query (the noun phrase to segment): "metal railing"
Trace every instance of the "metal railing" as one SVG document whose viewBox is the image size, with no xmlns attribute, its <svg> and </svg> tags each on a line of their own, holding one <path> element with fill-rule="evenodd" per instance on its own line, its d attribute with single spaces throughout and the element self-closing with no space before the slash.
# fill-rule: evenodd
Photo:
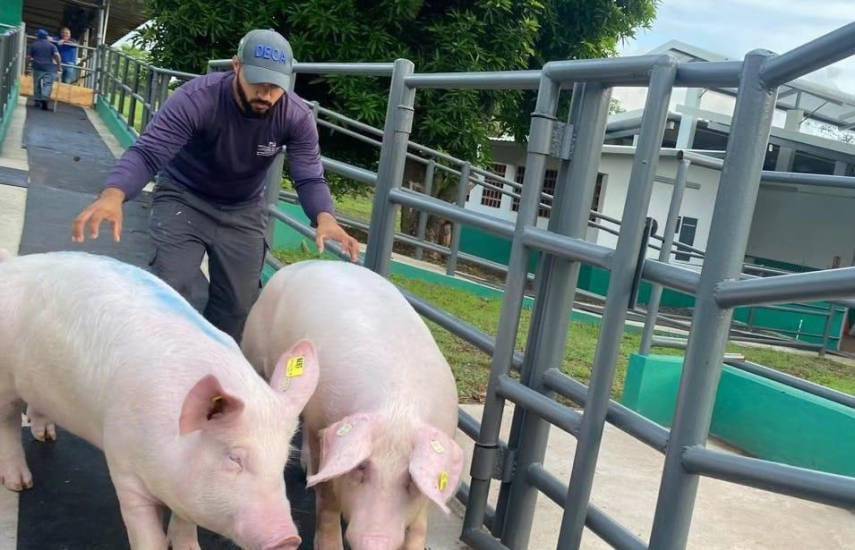
<svg viewBox="0 0 855 550">
<path fill-rule="evenodd" d="M 7 122 L 6 117 L 10 116 L 17 103 L 17 86 L 23 67 L 22 46 L 23 28 L 5 25 L 0 25 L 0 127 Z M 0 149 L 2 149 L 2 140 L 0 140 Z"/>
<path fill-rule="evenodd" d="M 565 510 L 557 548 L 578 548 L 584 526 L 617 548 L 681 549 L 686 545 L 700 475 L 707 476 L 847 508 L 855 507 L 855 479 L 705 449 L 733 308 L 744 305 L 842 299 L 855 295 L 855 268 L 747 279 L 742 269 L 778 85 L 850 54 L 855 38 L 855 23 L 780 57 L 765 51 L 750 51 L 743 61 L 678 63 L 668 56 L 550 62 L 540 71 L 484 73 L 418 74 L 410 61 L 401 59 L 391 64 L 294 64 L 295 73 L 389 76 L 391 81 L 385 126 L 380 137 L 381 149 L 377 172 L 324 158 L 325 169 L 376 186 L 364 265 L 388 276 L 398 207 L 407 206 L 512 240 L 498 332 L 492 336 L 413 296 L 405 295 L 420 314 L 492 356 L 490 380 L 481 422 L 461 412 L 459 428 L 476 441 L 469 484 L 462 484 L 457 496 L 467 506 L 461 539 L 475 548 L 525 548 L 528 543 L 537 495 L 541 492 Z M 415 96 L 420 88 L 538 89 L 538 99 L 531 120 L 525 174 L 515 223 L 474 212 L 436 198 L 401 187 L 410 145 Z M 738 88 L 738 98 L 718 192 L 705 260 L 700 272 L 639 254 L 672 90 L 674 86 Z M 610 400 L 617 355 L 637 277 L 696 296 L 675 417 L 670 430 Z M 666 455 L 650 541 L 645 542 L 589 501 L 604 425 L 607 421 Z M 612 249 L 585 240 L 612 86 L 648 86 L 646 103 L 616 248 Z M 582 263 L 607 268 L 611 276 L 590 383 L 587 387 L 561 371 L 577 277 Z M 542 467 L 550 425 L 578 438 L 569 487 Z M 528 278 L 527 267 L 530 252 L 541 253 L 529 338 L 524 353 L 516 352 L 516 340 Z M 267 198 L 270 217 L 311 238 L 315 231 L 278 209 L 283 160 L 279 154 L 268 175 Z M 560 163 L 548 229 L 536 227 L 546 162 L 556 156 Z M 561 92 L 572 85 L 573 95 L 568 124 L 562 126 L 555 116 Z M 505 405 L 515 403 L 513 427 L 507 443 L 498 436 Z M 495 511 L 486 503 L 491 482 L 500 482 L 499 500 Z M 581 412 L 555 401 L 555 393 L 584 407 Z M 472 167 L 458 171 L 468 184 L 472 177 Z M 430 157 L 427 164 L 437 170 L 440 160 Z M 328 249 L 345 258 L 340 249 L 332 244 Z"/>
</svg>

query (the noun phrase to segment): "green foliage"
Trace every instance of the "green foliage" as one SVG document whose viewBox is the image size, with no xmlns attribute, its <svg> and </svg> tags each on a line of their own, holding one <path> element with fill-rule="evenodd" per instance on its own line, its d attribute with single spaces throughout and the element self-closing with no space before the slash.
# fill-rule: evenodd
<svg viewBox="0 0 855 550">
<path fill-rule="evenodd" d="M 651 25 L 658 0 L 473 0 L 442 1 L 408 0 L 270 0 L 250 3 L 243 0 L 145 0 L 152 24 L 142 32 L 141 42 L 149 47 L 155 64 L 189 72 L 205 72 L 207 59 L 232 57 L 241 36 L 252 28 L 275 28 L 290 40 L 297 60 L 309 62 L 340 61 L 358 62 L 387 61 L 403 57 L 413 61 L 418 72 L 538 69 L 548 60 L 605 57 L 615 54 L 619 41 L 632 36 L 637 28 Z M 533 92 L 452 91 L 424 90 L 417 93 L 413 140 L 470 160 L 489 161 L 488 138 L 505 132 L 524 141 L 534 103 Z M 389 80 L 377 78 L 330 77 L 303 77 L 298 80 L 298 94 L 372 125 L 383 126 Z M 322 147 L 338 158 L 368 167 L 376 166 L 377 150 L 342 137 L 325 135 Z"/>
</svg>

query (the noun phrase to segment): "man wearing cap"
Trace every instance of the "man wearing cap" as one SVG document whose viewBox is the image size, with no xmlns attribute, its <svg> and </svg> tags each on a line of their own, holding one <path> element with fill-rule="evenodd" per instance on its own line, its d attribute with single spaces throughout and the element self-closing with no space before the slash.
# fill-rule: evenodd
<svg viewBox="0 0 855 550">
<path fill-rule="evenodd" d="M 61 65 L 60 55 L 55 45 L 50 41 L 48 32 L 43 29 L 39 29 L 36 34 L 37 39 L 31 45 L 28 51 L 28 56 L 31 62 L 32 68 L 34 102 L 36 107 L 40 107 L 44 110 L 48 110 L 48 102 L 51 96 L 54 78 L 59 70 Z"/>
<path fill-rule="evenodd" d="M 72 235 L 74 242 L 83 242 L 87 226 L 92 239 L 97 238 L 102 221 L 112 222 L 114 240 L 121 240 L 123 202 L 134 198 L 153 176 L 157 175 L 149 227 L 156 251 L 150 263 L 153 273 L 163 279 L 201 311 L 210 322 L 239 341 L 246 317 L 257 296 L 265 251 L 266 214 L 264 200 L 265 175 L 280 147 L 284 146 L 300 204 L 317 231 L 317 244 L 321 250 L 325 240 L 338 241 L 355 262 L 358 258 L 358 243 L 339 226 L 334 217 L 333 203 L 320 160 L 317 128 L 311 109 L 289 89 L 292 58 L 291 45 L 278 33 L 271 30 L 252 30 L 243 37 L 233 61 L 233 71 L 208 74 L 189 81 L 176 90 L 114 167 L 99 198 L 74 220 Z M 207 251 L 210 280 L 207 303 L 198 297 L 200 284 L 205 283 L 199 267 Z"/>
</svg>

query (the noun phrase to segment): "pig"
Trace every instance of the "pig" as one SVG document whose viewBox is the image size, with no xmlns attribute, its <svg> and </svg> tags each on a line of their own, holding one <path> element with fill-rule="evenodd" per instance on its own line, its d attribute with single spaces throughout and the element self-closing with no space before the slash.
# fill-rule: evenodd
<svg viewBox="0 0 855 550">
<path fill-rule="evenodd" d="M 348 522 L 345 539 L 353 550 L 424 549 L 430 501 L 448 514 L 447 500 L 454 495 L 462 474 L 463 452 L 453 439 L 456 430 L 458 399 L 454 375 L 424 322 L 395 286 L 378 274 L 356 264 L 332 261 L 303 261 L 281 269 L 269 280 L 247 318 L 241 346 L 250 363 L 267 376 L 273 375 L 278 355 L 300 340 L 309 339 L 315 344 L 320 371 L 318 386 L 303 412 L 304 462 L 308 469 L 307 486 L 316 488 L 317 517 L 315 547 L 324 550 L 342 549 L 341 516 Z"/>
<path fill-rule="evenodd" d="M 310 341 L 296 341 L 275 360 L 269 383 L 257 375 L 234 340 L 211 325 L 169 286 L 148 272 L 110 258 L 79 252 L 57 252 L 16 257 L 0 264 L 0 483 L 15 492 L 33 486 L 20 438 L 22 402 L 26 402 L 37 420 L 35 430 L 44 440 L 50 419 L 104 451 L 132 549 L 198 549 L 196 524 L 228 537 L 246 549 L 296 549 L 301 542 L 286 497 L 283 475 L 300 412 L 318 383 L 317 357 Z M 285 364 L 299 356 L 304 367 L 298 375 L 286 373 Z M 172 515 L 166 534 L 161 519 L 162 506 L 171 509 Z"/>
</svg>

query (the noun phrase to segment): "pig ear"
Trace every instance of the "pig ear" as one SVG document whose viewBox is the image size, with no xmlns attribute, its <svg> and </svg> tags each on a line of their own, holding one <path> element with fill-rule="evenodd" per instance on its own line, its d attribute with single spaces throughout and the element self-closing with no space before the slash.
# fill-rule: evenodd
<svg viewBox="0 0 855 550">
<path fill-rule="evenodd" d="M 232 421 L 239 416 L 244 407 L 243 401 L 236 397 L 228 394 L 223 390 L 217 378 L 213 375 L 207 375 L 194 385 L 185 398 L 179 420 L 179 433 L 182 435 L 205 428 L 213 423 L 220 425 Z"/>
<path fill-rule="evenodd" d="M 417 433 L 414 448 L 410 460 L 409 471 L 413 480 L 424 495 L 440 507 L 446 514 L 450 511 L 445 503 L 455 494 L 460 479 L 463 466 L 463 453 L 457 443 L 443 432 L 430 426 L 426 426 Z"/>
<path fill-rule="evenodd" d="M 301 340 L 295 344 L 279 358 L 269 383 L 273 389 L 282 393 L 288 403 L 288 407 L 298 412 L 302 410 L 315 390 L 318 382 L 319 370 L 316 350 L 311 342 L 307 340 Z"/>
<path fill-rule="evenodd" d="M 317 484 L 342 475 L 354 469 L 371 455 L 373 446 L 373 434 L 374 422 L 371 416 L 366 414 L 356 414 L 347 417 L 321 431 L 321 450 L 319 471 L 307 479 L 307 487 L 311 487 Z"/>
</svg>

